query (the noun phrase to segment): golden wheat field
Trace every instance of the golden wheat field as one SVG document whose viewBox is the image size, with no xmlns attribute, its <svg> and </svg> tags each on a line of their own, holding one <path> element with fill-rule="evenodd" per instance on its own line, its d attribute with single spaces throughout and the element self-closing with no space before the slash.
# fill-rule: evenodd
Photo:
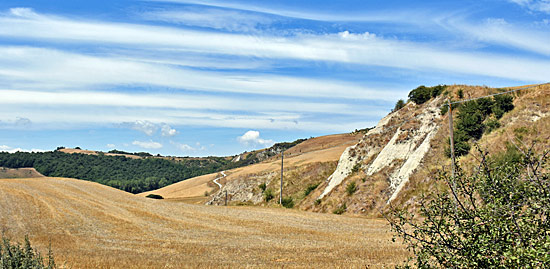
<svg viewBox="0 0 550 269">
<path fill-rule="evenodd" d="M 308 164 L 334 161 L 338 161 L 342 153 L 346 148 L 355 144 L 360 140 L 363 134 L 351 134 L 338 134 L 311 138 L 291 148 L 285 152 L 285 159 L 284 163 L 285 167 L 296 167 Z M 169 199 L 194 199 L 201 202 L 205 202 L 204 192 L 210 193 L 215 190 L 220 189 L 211 181 L 222 175 L 218 173 L 214 173 L 184 180 L 159 189 L 138 194 L 144 197 L 149 194 L 157 194 Z M 222 178 L 219 182 L 223 185 L 227 182 L 249 175 L 278 171 L 280 170 L 280 155 L 277 156 L 263 162 L 225 171 L 228 177 Z"/>
<path fill-rule="evenodd" d="M 384 220 L 379 220 L 304 212 L 279 208 L 239 207 L 225 207 L 194 205 L 174 201 L 154 200 L 137 196 L 95 183 L 73 179 L 55 178 L 35 178 L 31 179 L 0 179 L 0 227 L 6 235 L 20 241 L 27 233 L 32 243 L 44 253 L 50 241 L 58 265 L 68 268 L 217 268 L 221 267 L 230 268 L 254 267 L 272 268 L 358 268 L 367 266 L 382 267 L 389 266 L 404 259 L 406 253 L 402 246 L 392 242 L 388 226 Z"/>
</svg>

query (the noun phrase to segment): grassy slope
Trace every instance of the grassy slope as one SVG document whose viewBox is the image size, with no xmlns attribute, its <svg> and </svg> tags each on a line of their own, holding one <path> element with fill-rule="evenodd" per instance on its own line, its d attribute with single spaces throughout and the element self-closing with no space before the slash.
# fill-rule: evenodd
<svg viewBox="0 0 550 269">
<path fill-rule="evenodd" d="M 23 168 L 15 169 L 0 167 L 0 178 L 30 178 L 43 177 L 43 175 L 38 172 L 33 168 Z"/>
<path fill-rule="evenodd" d="M 528 147 L 536 140 L 535 149 L 537 153 L 550 148 L 550 86 L 546 85 L 516 93 L 514 101 L 515 108 L 504 115 L 500 121 L 501 127 L 482 137 L 477 143 L 480 149 L 487 151 L 492 155 L 506 150 L 506 144 L 514 142 L 517 146 Z M 446 147 L 449 134 L 448 119 L 448 113 L 441 120 L 442 126 L 435 138 L 430 151 L 424 160 L 424 164 L 411 178 L 396 201 L 396 203 L 411 206 L 416 197 L 422 192 L 427 193 L 436 188 L 446 188 L 439 183 L 443 183 L 434 181 L 434 177 L 441 168 L 450 172 L 450 159 L 446 157 L 444 152 Z M 464 89 L 464 97 L 473 97 L 482 96 L 496 92 L 495 89 L 482 87 L 462 86 L 451 86 L 451 90 L 456 99 L 458 89 Z M 459 158 L 460 164 L 467 169 L 478 163 L 481 156 L 472 142 L 472 149 L 468 155 Z M 520 132 L 518 138 L 518 132 L 521 128 L 525 130 Z M 522 143 L 516 140 L 521 137 Z"/>
<path fill-rule="evenodd" d="M 13 238 L 22 238 L 27 233 L 34 245 L 44 252 L 50 239 L 57 263 L 74 268 L 139 268 L 226 267 L 301 267 L 306 268 L 363 267 L 367 265 L 390 265 L 404 257 L 405 253 L 402 247 L 391 242 L 387 224 L 382 220 L 373 220 L 303 212 L 294 210 L 241 207 L 198 206 L 174 201 L 146 199 L 92 182 L 59 178 L 39 178 L 35 179 L 0 179 L 0 228 Z"/>
<path fill-rule="evenodd" d="M 320 163 L 337 162 L 345 148 L 354 144 L 361 138 L 362 134 L 339 134 L 312 138 L 290 149 L 285 152 L 285 171 L 291 172 L 303 166 Z M 204 196 L 205 192 L 215 192 L 219 188 L 211 181 L 220 174 L 216 173 L 189 179 L 170 185 L 160 189 L 139 194 L 141 197 L 151 193 L 159 194 L 166 198 L 179 199 L 184 198 Z M 251 175 L 271 173 L 280 171 L 280 155 L 260 163 L 226 171 L 227 177 L 218 182 L 225 184 L 226 182 L 245 178 Z M 302 184 L 297 183 L 300 190 L 305 189 L 308 183 L 307 181 Z"/>
</svg>

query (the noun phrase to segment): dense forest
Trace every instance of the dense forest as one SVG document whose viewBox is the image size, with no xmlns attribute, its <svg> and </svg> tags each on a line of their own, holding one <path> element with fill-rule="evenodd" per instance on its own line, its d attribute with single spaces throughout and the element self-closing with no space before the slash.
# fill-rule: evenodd
<svg viewBox="0 0 550 269">
<path fill-rule="evenodd" d="M 58 151 L 37 153 L 18 152 L 14 153 L 0 152 L 0 167 L 13 168 L 34 168 L 43 175 L 53 177 L 64 177 L 80 179 L 96 182 L 132 193 L 138 193 L 157 189 L 189 178 L 252 164 L 260 162 L 284 150 L 304 141 L 304 138 L 293 142 L 276 144 L 268 149 L 249 153 L 246 157 L 236 162 L 224 157 L 189 158 L 170 160 L 148 156 L 144 154 L 138 154 L 146 158 L 134 159 L 121 156 L 110 156 L 102 154 L 97 155 L 79 154 L 69 154 Z"/>
<path fill-rule="evenodd" d="M 57 177 L 67 177 L 93 181 L 133 193 L 138 193 L 163 187 L 176 182 L 189 178 L 218 171 L 222 169 L 230 162 L 223 158 L 195 159 L 190 159 L 179 162 L 175 162 L 158 158 L 132 159 L 121 156 L 92 155 L 82 154 L 71 154 L 55 151 L 56 152 L 33 153 L 19 152 L 11 154 L 4 152 L 0 153 L 0 166 L 10 168 L 16 168 L 33 167 L 39 172 L 46 176 Z"/>
</svg>

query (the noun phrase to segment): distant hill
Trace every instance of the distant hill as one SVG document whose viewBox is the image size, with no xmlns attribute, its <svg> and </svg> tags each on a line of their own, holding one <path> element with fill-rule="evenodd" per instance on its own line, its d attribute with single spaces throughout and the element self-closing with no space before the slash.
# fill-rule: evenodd
<svg viewBox="0 0 550 269">
<path fill-rule="evenodd" d="M 223 186 L 221 190 L 211 180 L 222 176 L 219 172 L 190 179 L 170 185 L 160 189 L 147 192 L 138 195 L 159 194 L 166 198 L 173 199 L 204 198 L 199 200 L 195 199 L 192 201 L 200 201 L 212 204 L 224 204 L 226 190 L 230 198 L 230 204 L 237 204 L 241 203 L 256 204 L 263 201 L 264 192 L 258 187 L 261 183 L 266 183 L 266 188 L 277 194 L 279 189 L 280 163 L 280 153 L 261 162 L 246 166 L 225 170 L 226 177 L 218 180 Z M 296 203 L 303 198 L 302 193 L 308 184 L 320 184 L 333 172 L 340 156 L 346 148 L 357 143 L 364 134 L 360 132 L 323 136 L 308 139 L 299 143 L 291 143 L 285 144 L 285 193 L 295 195 Z M 267 154 L 263 155 L 262 152 L 281 152 L 277 144 L 269 149 L 255 152 L 256 156 L 270 156 Z M 269 203 L 274 203 L 276 199 L 274 199 Z"/>
<path fill-rule="evenodd" d="M 0 152 L 0 167 L 13 168 L 34 168 L 40 173 L 47 176 L 83 179 L 100 183 L 132 193 L 139 193 L 157 189 L 189 178 L 261 162 L 284 150 L 296 145 L 307 139 L 300 139 L 293 142 L 285 143 L 278 143 L 269 148 L 228 157 L 186 157 L 154 156 L 145 152 L 131 153 L 114 150 L 107 153 L 96 151 L 59 147 L 55 152 L 33 153 L 18 152 L 14 153 Z"/>
</svg>

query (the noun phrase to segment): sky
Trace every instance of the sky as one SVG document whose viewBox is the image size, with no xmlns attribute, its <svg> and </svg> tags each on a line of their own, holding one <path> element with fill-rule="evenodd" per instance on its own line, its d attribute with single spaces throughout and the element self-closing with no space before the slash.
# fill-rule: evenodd
<svg viewBox="0 0 550 269">
<path fill-rule="evenodd" d="M 550 0 L 482 0 L 440 1 L 294 0 L 260 1 L 226 0 L 56 1 L 46 0 L 22 1 L 2 0 L 0 4 L 0 151 L 38 151 L 53 150 L 59 146 L 106 151 L 113 149 L 176 156 L 225 156 L 270 146 L 274 143 L 337 133 L 342 133 L 373 126 L 392 109 L 397 99 L 406 99 L 409 91 L 420 85 L 461 84 L 501 87 L 548 82 L 550 78 Z"/>
</svg>

